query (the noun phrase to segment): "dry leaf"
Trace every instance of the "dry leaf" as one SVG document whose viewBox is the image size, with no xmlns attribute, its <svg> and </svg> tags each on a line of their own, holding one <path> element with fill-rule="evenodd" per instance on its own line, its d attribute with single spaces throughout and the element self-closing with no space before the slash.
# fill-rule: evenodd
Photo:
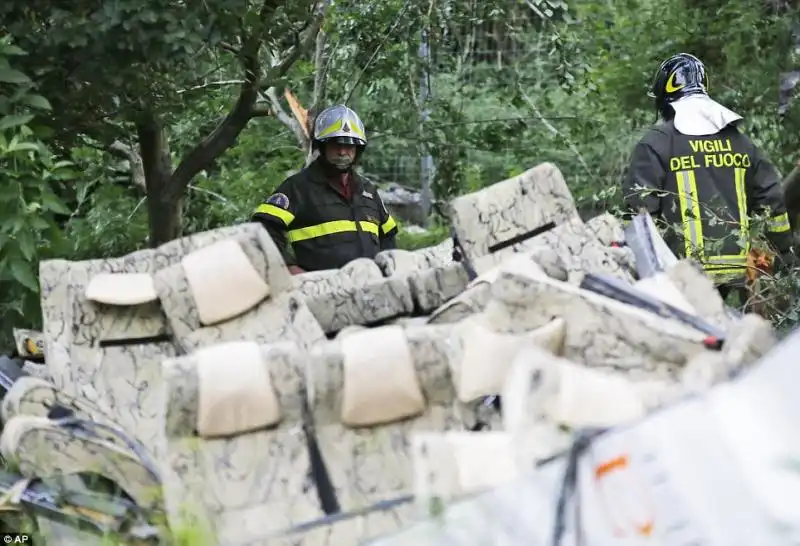
<svg viewBox="0 0 800 546">
<path fill-rule="evenodd" d="M 302 107 L 297 99 L 288 88 L 284 92 L 285 97 L 295 118 L 300 124 L 307 138 L 310 138 L 308 127 L 308 113 L 306 109 Z"/>
</svg>

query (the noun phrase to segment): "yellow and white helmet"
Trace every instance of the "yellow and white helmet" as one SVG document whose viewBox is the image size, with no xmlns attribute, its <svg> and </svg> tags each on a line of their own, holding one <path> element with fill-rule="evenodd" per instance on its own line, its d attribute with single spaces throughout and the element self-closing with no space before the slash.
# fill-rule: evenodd
<svg viewBox="0 0 800 546">
<path fill-rule="evenodd" d="M 345 105 L 340 104 L 326 108 L 316 118 L 314 126 L 313 141 L 316 146 L 330 141 L 334 141 L 341 144 L 353 144 L 364 148 L 367 143 L 366 133 L 362 122 L 357 113 Z"/>
</svg>

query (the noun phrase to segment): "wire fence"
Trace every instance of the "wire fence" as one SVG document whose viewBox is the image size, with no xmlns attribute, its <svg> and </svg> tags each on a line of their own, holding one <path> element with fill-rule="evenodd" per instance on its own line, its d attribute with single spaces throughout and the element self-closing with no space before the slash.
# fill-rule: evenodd
<svg viewBox="0 0 800 546">
<path fill-rule="evenodd" d="M 524 40 L 508 36 L 498 37 L 496 29 L 489 28 L 480 33 L 475 33 L 467 40 L 460 40 L 459 45 L 443 54 L 441 44 L 433 44 L 429 78 L 432 94 L 449 93 L 456 95 L 459 89 L 470 89 L 471 93 L 478 94 L 489 85 L 490 79 L 495 86 L 496 79 L 504 75 L 506 79 L 513 79 L 515 70 L 520 64 L 544 61 L 549 64 L 546 46 L 527 35 Z M 420 188 L 426 175 L 423 148 L 414 140 L 392 135 L 392 139 L 380 138 L 380 145 L 371 149 L 364 159 L 364 170 L 374 181 L 383 183 L 392 182 L 414 188 Z M 491 176 L 503 177 L 505 168 L 495 151 L 476 142 L 449 142 L 439 146 L 456 147 L 463 160 Z M 515 122 L 526 122 L 534 118 L 505 115 L 495 112 L 495 116 L 477 116 L 473 119 L 468 119 L 462 124 L 502 125 L 511 126 Z M 526 145 L 519 143 L 514 144 L 510 134 L 508 143 L 503 146 L 504 151 L 513 151 L 512 146 L 522 151 Z M 527 30 L 521 26 L 516 32 L 524 34 Z M 529 32 L 538 33 L 536 29 L 531 28 Z M 436 120 L 436 112 L 432 111 L 432 117 Z M 513 133 L 513 127 L 508 128 L 509 133 Z M 434 161 L 433 170 L 437 167 Z"/>
</svg>

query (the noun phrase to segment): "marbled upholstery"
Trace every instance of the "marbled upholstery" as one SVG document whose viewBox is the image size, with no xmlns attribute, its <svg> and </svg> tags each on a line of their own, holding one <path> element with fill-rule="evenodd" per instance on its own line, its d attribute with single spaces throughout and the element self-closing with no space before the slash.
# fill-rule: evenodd
<svg viewBox="0 0 800 546">
<path fill-rule="evenodd" d="M 352 261 L 339 270 L 331 270 L 310 272 L 293 277 L 297 291 L 303 295 L 312 313 L 327 333 L 334 333 L 349 325 L 370 325 L 400 316 L 410 314 L 414 308 L 414 303 L 409 285 L 402 277 L 385 278 L 377 264 L 371 259 L 362 258 Z"/>
<path fill-rule="evenodd" d="M 496 251 L 491 248 L 498 244 L 508 244 L 517 237 L 526 237 L 536 230 L 545 228 L 548 224 L 558 225 L 578 216 L 574 200 L 560 171 L 551 163 L 543 163 L 515 177 L 499 182 L 475 192 L 455 198 L 450 203 L 451 212 L 450 217 L 460 243 L 468 258 L 474 262 L 490 254 L 496 254 L 498 259 L 527 247 L 528 239 Z"/>
<path fill-rule="evenodd" d="M 201 411 L 201 362 L 227 350 L 236 355 L 236 342 L 199 349 L 191 355 L 164 362 L 164 372 L 167 388 L 165 411 L 167 451 L 164 461 L 164 496 L 170 524 L 173 528 L 202 527 L 221 545 L 267 544 L 259 539 L 269 534 L 324 515 L 309 475 L 310 462 L 303 429 L 304 388 L 307 363 L 294 343 L 259 347 L 262 365 L 268 370 L 281 412 L 280 421 L 274 426 L 223 437 L 199 437 L 197 432 Z M 251 366 L 252 362 L 239 362 L 233 357 L 227 361 L 218 363 L 234 375 L 241 366 Z M 235 391 L 231 396 L 231 404 L 237 401 Z"/>
<path fill-rule="evenodd" d="M 268 287 L 268 295 L 262 298 L 252 299 L 250 307 L 237 315 L 211 324 L 204 324 L 187 276 L 184 260 L 157 271 L 154 277 L 155 288 L 176 341 L 184 351 L 189 352 L 197 348 L 226 341 L 245 340 L 267 343 L 277 340 L 291 340 L 308 346 L 324 338 L 324 333 L 301 296 L 292 291 L 292 282 L 287 269 L 277 249 L 267 233 L 259 224 L 246 224 L 233 236 L 221 241 L 215 241 L 192 252 L 207 252 L 212 259 L 220 245 L 235 242 L 240 250 L 232 250 L 251 267 Z M 237 290 L 221 277 L 226 270 L 226 264 L 215 264 L 215 273 L 203 280 L 209 284 L 202 289 L 221 290 Z M 194 253 L 187 253 L 184 258 L 191 257 Z M 218 303 L 225 303 L 223 297 Z"/>
</svg>

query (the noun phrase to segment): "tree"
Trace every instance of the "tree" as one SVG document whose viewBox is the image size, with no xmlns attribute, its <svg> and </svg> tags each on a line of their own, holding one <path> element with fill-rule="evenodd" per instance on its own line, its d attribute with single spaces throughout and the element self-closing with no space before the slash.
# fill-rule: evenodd
<svg viewBox="0 0 800 546">
<path fill-rule="evenodd" d="M 323 17 L 323 5 L 316 0 L 208 0 L 204 1 L 136 0 L 100 3 L 79 0 L 54 9 L 51 2 L 35 0 L 25 4 L 3 3 L 0 12 L 8 30 L 24 48 L 37 52 L 31 59 L 31 71 L 54 106 L 48 123 L 62 152 L 81 143 L 88 143 L 130 160 L 133 168 L 142 160 L 135 180 L 143 181 L 146 194 L 151 246 L 159 245 L 182 234 L 182 203 L 187 188 L 194 176 L 211 166 L 218 157 L 235 144 L 238 136 L 253 118 L 271 114 L 262 97 L 274 86 L 280 86 L 288 71 L 313 45 Z M 180 150 L 172 150 L 169 127 L 207 93 L 233 87 L 239 89 L 231 104 L 190 147 Z"/>
<path fill-rule="evenodd" d="M 40 314 L 38 295 L 38 260 L 52 255 L 61 238 L 55 216 L 71 212 L 52 190 L 52 183 L 71 179 L 74 175 L 68 162 L 58 160 L 30 126 L 35 123 L 36 115 L 49 111 L 50 105 L 44 97 L 35 93 L 33 83 L 28 76 L 19 70 L 20 60 L 26 56 L 24 51 L 12 44 L 8 37 L 0 38 L 0 178 L 4 181 L 0 195 L 0 263 L 0 316 L 0 348 L 7 344 L 12 327 L 18 323 L 35 321 Z"/>
</svg>

